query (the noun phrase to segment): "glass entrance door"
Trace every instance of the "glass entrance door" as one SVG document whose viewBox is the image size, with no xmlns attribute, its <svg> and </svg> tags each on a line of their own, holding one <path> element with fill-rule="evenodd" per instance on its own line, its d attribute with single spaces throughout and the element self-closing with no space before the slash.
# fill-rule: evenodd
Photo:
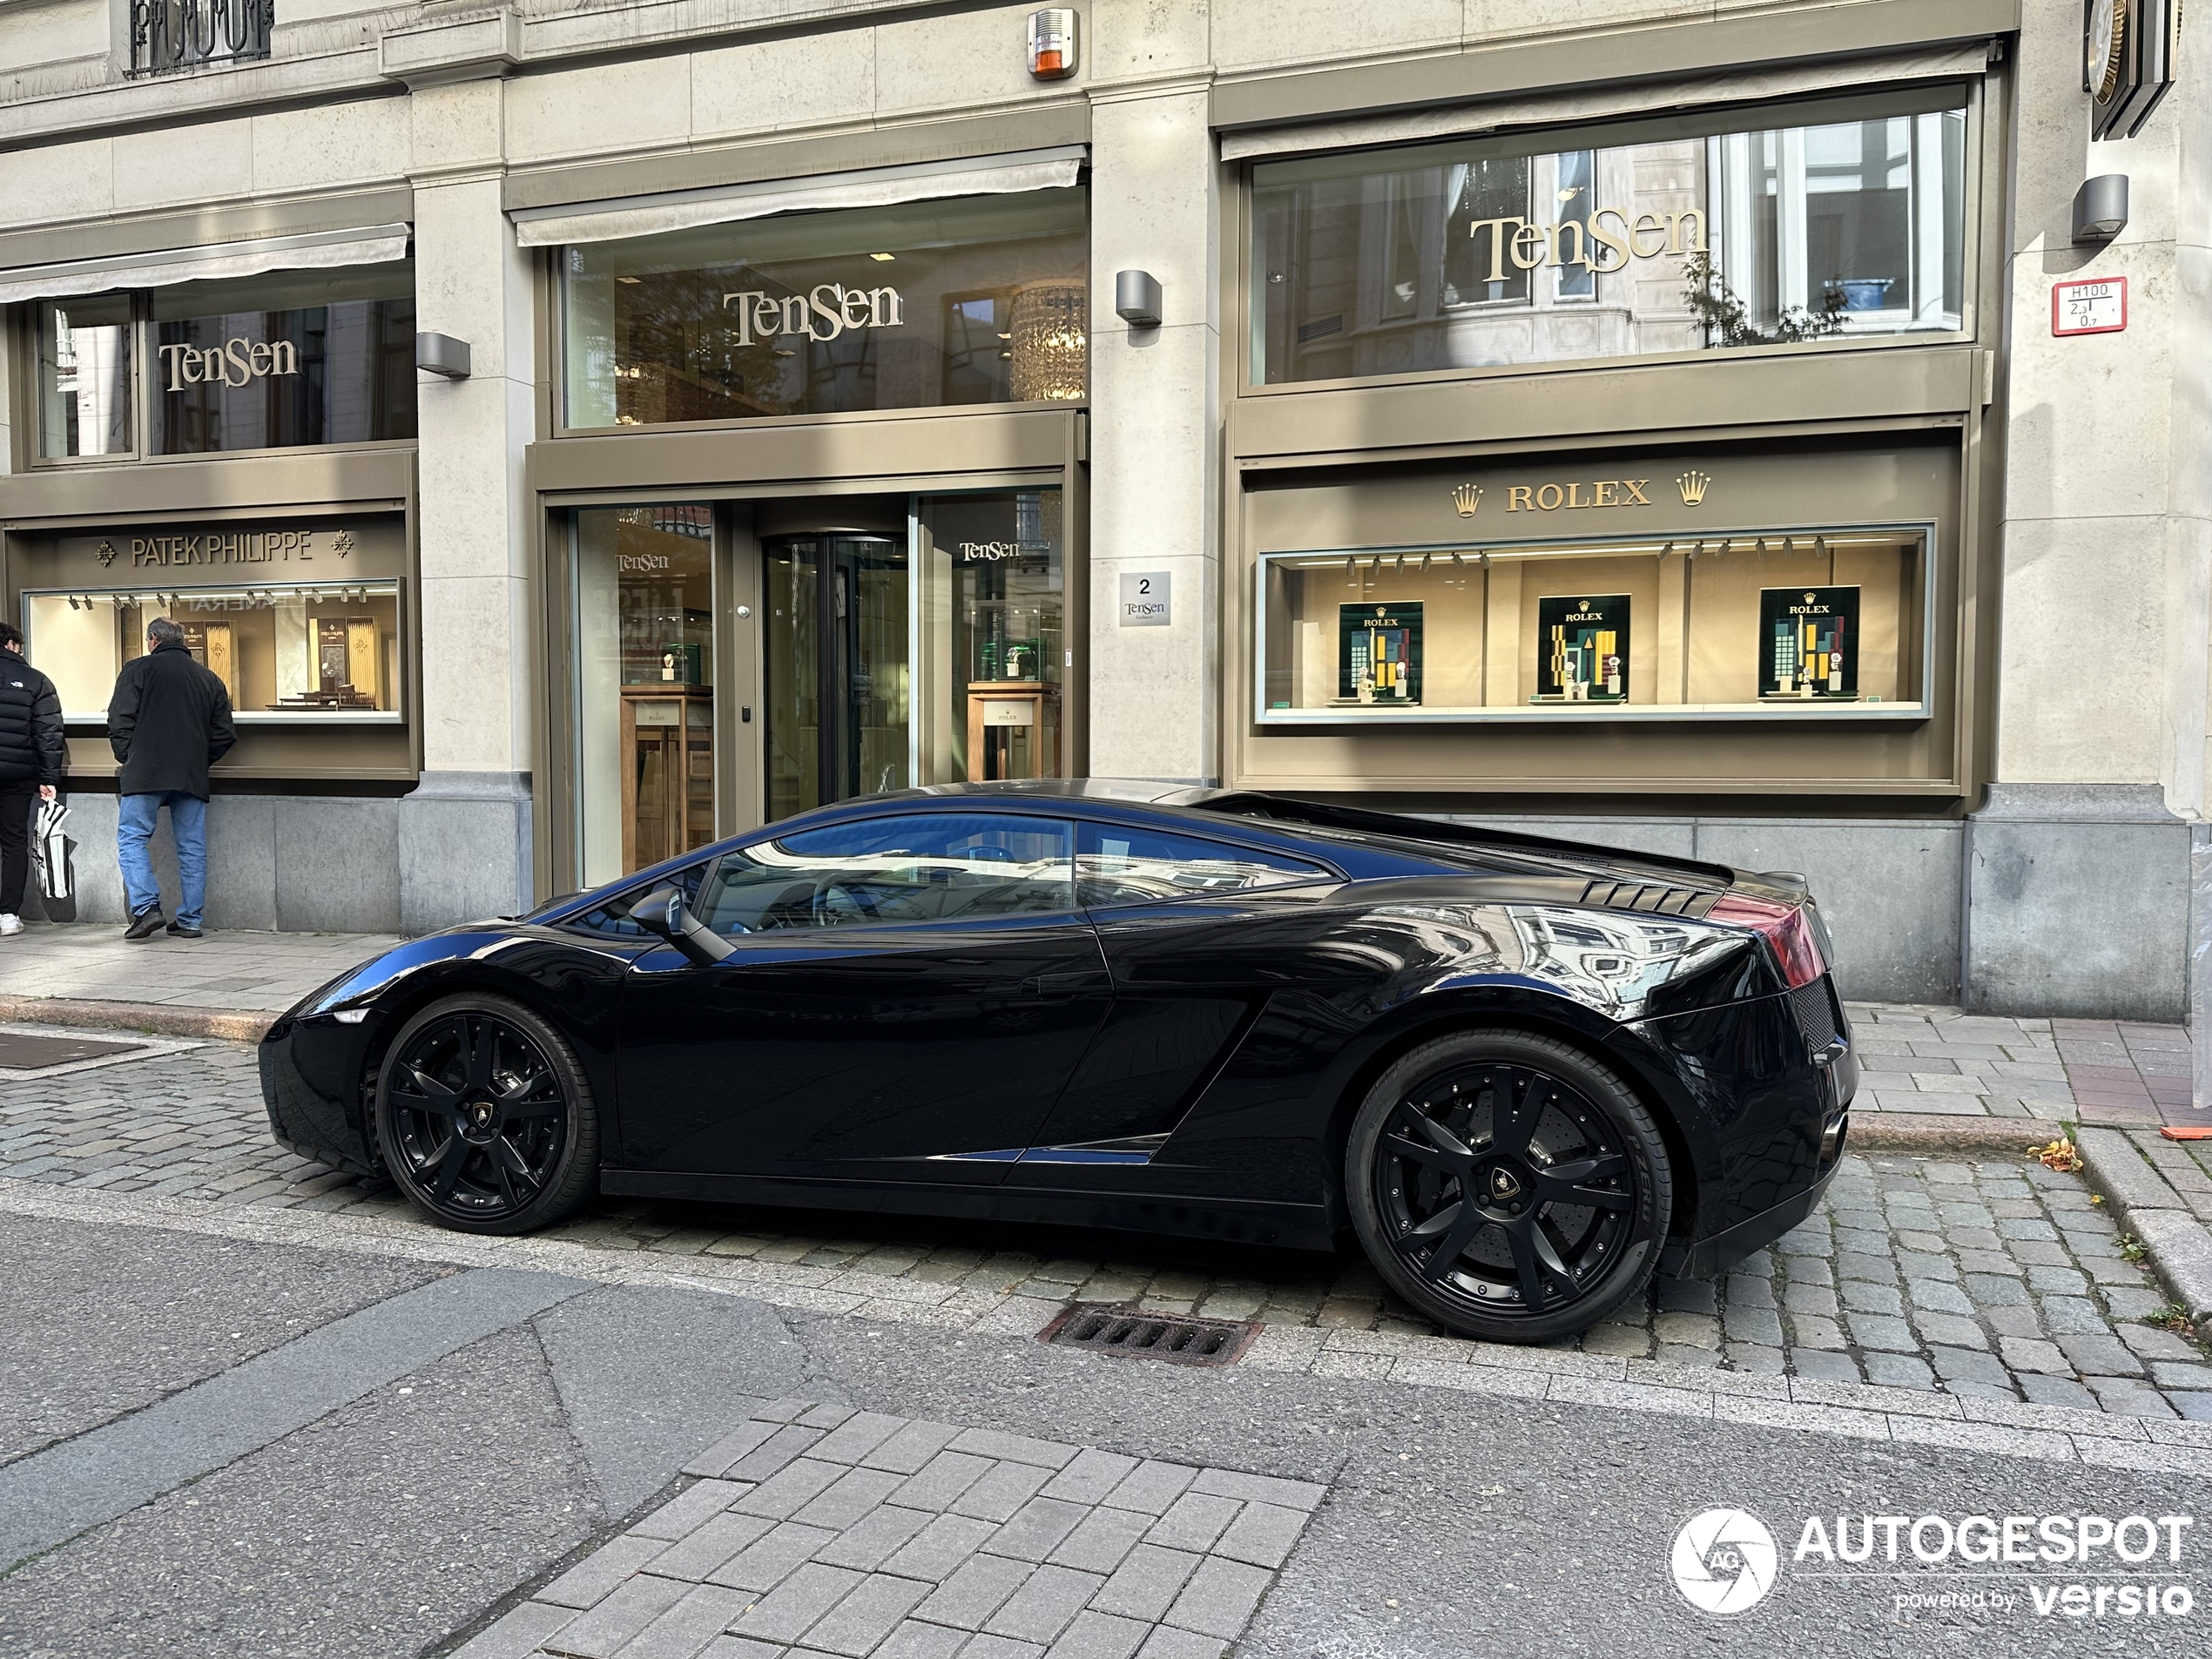
<svg viewBox="0 0 2212 1659">
<path fill-rule="evenodd" d="M 577 509 L 573 517 L 571 612 L 575 631 L 575 725 L 578 886 L 592 887 L 711 843 L 717 828 L 717 698 L 715 514 L 708 503 L 668 503 Z M 342 630 L 323 624 L 324 685 L 331 685 L 330 660 L 344 668 L 355 658 L 350 618 Z M 353 686 L 362 685 L 356 667 L 347 671 Z"/>
<path fill-rule="evenodd" d="M 909 772 L 909 664 L 907 549 L 903 540 L 877 536 L 827 533 L 772 537 L 764 541 L 766 816 L 771 821 L 835 800 L 907 786 Z"/>
</svg>

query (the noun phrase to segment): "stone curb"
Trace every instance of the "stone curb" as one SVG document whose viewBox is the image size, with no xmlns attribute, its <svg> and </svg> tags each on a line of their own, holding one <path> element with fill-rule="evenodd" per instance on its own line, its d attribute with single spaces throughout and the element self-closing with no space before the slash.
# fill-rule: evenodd
<svg viewBox="0 0 2212 1659">
<path fill-rule="evenodd" d="M 2085 1127 L 2076 1139 L 2087 1181 L 2119 1211 L 2121 1225 L 2146 1245 L 2148 1264 L 2175 1301 L 2199 1326 L 2212 1335 L 2212 1237 L 2158 1170 L 2121 1130 Z"/>
<path fill-rule="evenodd" d="M 1684 1368 L 1658 1362 L 1396 1333 L 1269 1325 L 1240 1363 L 1254 1371 L 1304 1373 L 1326 1379 L 1408 1386 L 1843 1436 L 2179 1474 L 2212 1477 L 2212 1424 L 1795 1378 Z M 124 1195 L 0 1179 L 0 1213 L 175 1230 L 220 1238 L 478 1267 L 526 1268 L 610 1284 L 668 1285 L 747 1298 L 796 1312 L 988 1336 L 1032 1339 L 1064 1304 L 1016 1294 L 988 1295 L 938 1285 L 906 1298 L 819 1287 L 809 1271 L 725 1258 L 685 1258 L 680 1271 L 565 1240 L 482 1238 L 438 1231 L 414 1223 L 273 1209 L 226 1210 L 202 1200 Z"/>
<path fill-rule="evenodd" d="M 2037 1119 L 1878 1112 L 1853 1112 L 1846 1141 L 1846 1150 L 1922 1154 L 2000 1151 L 2020 1156 L 2033 1144 L 2044 1143 L 2065 1133 L 2060 1123 Z"/>
<path fill-rule="evenodd" d="M 166 1035 L 259 1042 L 279 1015 L 273 1012 L 238 1011 L 118 1001 L 20 996 L 0 996 L 0 1021 L 109 1030 L 133 1030 Z"/>
</svg>

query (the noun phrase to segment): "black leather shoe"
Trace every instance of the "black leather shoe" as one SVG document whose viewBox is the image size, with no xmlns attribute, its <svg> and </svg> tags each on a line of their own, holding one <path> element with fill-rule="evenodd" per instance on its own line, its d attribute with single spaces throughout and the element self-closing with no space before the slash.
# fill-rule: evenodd
<svg viewBox="0 0 2212 1659">
<path fill-rule="evenodd" d="M 186 939 L 198 939 L 202 937 L 202 928 L 196 927 L 187 927 L 176 921 L 171 921 L 166 924 L 165 932 L 170 936 Z"/>
<path fill-rule="evenodd" d="M 133 918 L 123 936 L 129 941 L 143 941 L 161 931 L 165 925 L 163 912 L 158 907 L 142 913 Z"/>
</svg>

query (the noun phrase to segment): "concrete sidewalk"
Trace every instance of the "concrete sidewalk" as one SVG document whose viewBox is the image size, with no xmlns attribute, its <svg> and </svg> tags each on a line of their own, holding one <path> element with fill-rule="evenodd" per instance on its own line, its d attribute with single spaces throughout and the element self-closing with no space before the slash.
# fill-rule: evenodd
<svg viewBox="0 0 2212 1659">
<path fill-rule="evenodd" d="M 196 941 L 160 935 L 133 943 L 113 924 L 28 925 L 23 934 L 0 941 L 0 1019 L 150 1029 L 179 1035 L 255 1041 L 273 1018 L 309 991 L 399 941 L 395 935 L 212 931 Z"/>
</svg>

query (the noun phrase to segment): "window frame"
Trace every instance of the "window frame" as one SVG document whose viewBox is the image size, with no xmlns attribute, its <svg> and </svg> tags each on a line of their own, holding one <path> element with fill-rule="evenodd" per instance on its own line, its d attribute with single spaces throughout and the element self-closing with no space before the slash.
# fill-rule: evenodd
<svg viewBox="0 0 2212 1659">
<path fill-rule="evenodd" d="M 1251 718 L 1256 729 L 1298 730 L 1440 725 L 1676 722 L 1685 724 L 1923 722 L 1933 718 L 1942 690 L 1934 682 L 1941 525 L 1931 518 L 1845 523 L 1813 523 L 1696 532 L 1696 540 L 1743 543 L 1783 536 L 1851 536 L 1875 532 L 1920 536 L 1919 696 L 1913 702 L 1871 705 L 1861 702 L 1749 707 L 1656 703 L 1549 703 L 1404 709 L 1270 708 L 1268 701 L 1268 581 L 1270 570 L 1281 562 L 1341 558 L 1359 560 L 1486 552 L 1492 547 L 1548 550 L 1566 556 L 1591 543 L 1591 537 L 1472 538 L 1446 543 L 1258 551 L 1253 556 Z M 1660 530 L 1639 535 L 1637 541 L 1672 546 L 1694 537 Z M 1900 662 L 1912 642 L 1899 637 Z"/>
<path fill-rule="evenodd" d="M 909 819 L 924 821 L 978 817 L 1057 825 L 1067 833 L 1070 904 L 1065 910 L 1015 913 L 1004 915 L 899 921 L 875 920 L 838 927 L 787 931 L 809 934 L 842 934 L 862 931 L 909 932 L 925 928 L 952 930 L 981 926 L 1036 925 L 1061 920 L 1086 921 L 1086 907 L 1079 902 L 1075 865 L 1082 821 L 1077 814 L 1006 810 L 985 804 L 958 810 L 892 810 L 808 826 L 787 833 L 803 835 Z M 783 838 L 772 825 L 769 832 L 714 853 L 704 863 L 698 892 L 703 890 L 722 862 L 732 854 L 748 855 L 754 847 L 776 844 Z M 786 937 L 786 929 L 719 935 L 735 941 L 756 938 Z"/>
<path fill-rule="evenodd" d="M 1216 833 L 1211 825 L 1190 827 L 1175 819 L 1173 826 L 1092 815 L 1078 812 L 1074 815 L 1076 826 L 1075 858 L 1080 861 L 1083 828 L 1109 827 L 1221 846 L 1234 851 L 1291 859 L 1312 866 L 1317 874 L 1314 879 L 1271 884 L 1267 887 L 1238 889 L 1230 894 L 1202 891 L 1119 903 L 1083 905 L 1084 913 L 1119 911 L 1141 906 L 1175 904 L 1313 886 L 1319 880 L 1339 886 L 1353 879 L 1339 866 L 1303 849 L 1295 854 L 1253 841 Z M 1079 868 L 1076 875 L 1079 894 L 1082 876 Z"/>
<path fill-rule="evenodd" d="M 570 423 L 569 334 L 570 288 L 562 259 L 570 243 L 543 247 L 539 264 L 546 280 L 549 360 L 553 384 L 548 433 L 551 439 L 734 432 L 901 419 L 987 418 L 993 415 L 1045 411 L 1088 411 L 1092 407 L 1097 351 L 1096 333 L 1088 334 L 1084 397 L 1073 401 L 1036 400 L 894 407 L 863 410 L 800 412 L 779 415 L 738 416 L 698 421 L 579 426 Z M 1093 220 L 1094 201 L 1090 168 L 1086 162 L 1073 187 L 1083 191 L 1084 280 L 1089 285 L 1096 245 Z M 973 289 L 941 297 L 979 297 L 999 290 Z M 819 209 L 808 212 L 840 212 L 852 209 Z"/>
<path fill-rule="evenodd" d="M 1905 84 L 1914 91 L 1956 84 L 1963 91 L 1965 133 L 1960 172 L 1960 327 L 1956 330 L 1925 330 L 1786 343 L 1455 368 L 1441 366 L 1393 373 L 1264 382 L 1255 377 L 1264 355 L 1265 308 L 1257 300 L 1255 245 L 1259 221 L 1255 173 L 1273 164 L 1325 156 L 1373 158 L 1379 165 L 1391 155 L 1449 144 L 1451 136 L 1254 158 L 1237 164 L 1238 230 L 1228 253 L 1226 273 L 1241 319 L 1229 392 L 1237 399 L 1258 399 L 1642 368 L 1887 351 L 1939 351 L 1985 343 L 1984 332 L 2003 327 L 2001 308 L 1979 305 L 1984 260 L 2004 255 L 1987 247 L 1982 223 L 1985 147 L 1993 101 L 1981 77 L 1944 77 Z M 1737 120 L 1730 131 L 1758 132 L 1784 126 L 1791 110 L 1878 98 L 1888 88 L 1873 86 L 1705 105 L 1680 113 L 1724 112 Z M 1649 115 L 1626 114 L 1524 129 L 1533 138 L 1556 139 L 1559 149 L 1530 152 L 1530 159 L 1579 147 L 1595 153 L 1605 149 L 1604 134 L 1655 119 Z M 1536 269 L 1524 273 L 1533 280 L 1526 299 L 1468 302 L 1487 312 L 1534 307 Z M 1593 301 L 1553 294 L 1550 304 L 1572 307 Z M 1473 140 L 1495 135 L 1493 129 L 1463 134 Z"/>
<path fill-rule="evenodd" d="M 417 436 L 160 454 L 152 449 L 156 389 L 152 356 L 158 326 L 152 316 L 152 288 L 103 290 L 103 293 L 125 293 L 130 300 L 132 341 L 132 446 L 128 450 L 100 455 L 49 456 L 44 454 L 44 413 L 39 385 L 40 308 L 54 300 L 31 300 L 17 304 L 10 337 L 26 372 L 17 377 L 20 389 L 12 405 L 18 416 L 23 435 L 15 447 L 25 470 L 65 470 L 89 467 L 190 465 L 246 458 L 384 451 L 412 451 L 419 446 L 420 419 L 418 381 Z"/>
</svg>

